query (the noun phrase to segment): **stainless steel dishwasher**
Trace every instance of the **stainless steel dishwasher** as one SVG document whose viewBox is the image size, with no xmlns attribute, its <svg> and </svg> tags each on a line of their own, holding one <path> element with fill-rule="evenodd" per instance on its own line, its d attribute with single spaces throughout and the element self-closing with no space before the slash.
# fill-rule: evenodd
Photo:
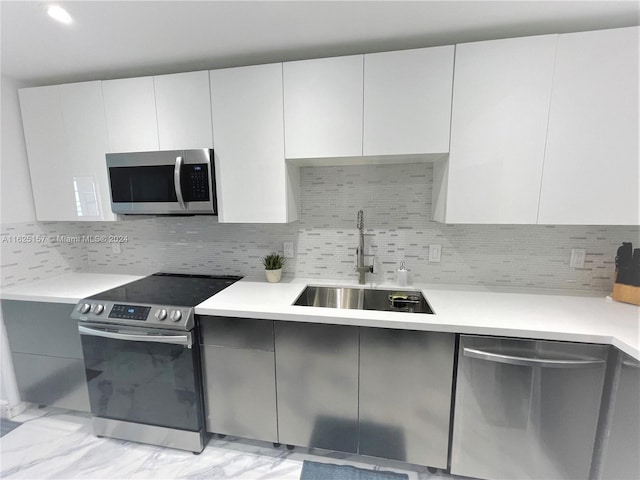
<svg viewBox="0 0 640 480">
<path fill-rule="evenodd" d="M 603 346 L 550 341 L 541 341 L 472 336 L 461 336 L 460 342 L 451 459 L 451 473 L 486 479 L 585 479 L 589 476 L 603 387 L 608 347 Z"/>
</svg>

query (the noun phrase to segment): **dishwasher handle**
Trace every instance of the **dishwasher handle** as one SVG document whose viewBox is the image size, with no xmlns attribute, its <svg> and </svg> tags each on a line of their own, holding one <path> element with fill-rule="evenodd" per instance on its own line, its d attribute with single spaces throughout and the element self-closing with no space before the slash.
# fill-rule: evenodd
<svg viewBox="0 0 640 480">
<path fill-rule="evenodd" d="M 529 357 L 490 352 L 467 347 L 463 347 L 463 355 L 470 358 L 521 366 L 533 367 L 556 368 L 587 368 L 599 366 L 605 363 L 605 359 L 595 359 L 591 358 L 581 359 L 557 359 Z"/>
</svg>

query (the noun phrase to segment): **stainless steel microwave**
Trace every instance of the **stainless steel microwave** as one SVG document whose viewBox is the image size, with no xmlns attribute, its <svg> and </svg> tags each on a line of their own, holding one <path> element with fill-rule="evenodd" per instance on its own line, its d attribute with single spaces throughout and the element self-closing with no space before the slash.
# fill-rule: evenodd
<svg viewBox="0 0 640 480">
<path fill-rule="evenodd" d="M 113 212 L 119 214 L 154 214 L 185 215 L 202 214 L 217 215 L 216 189 L 213 150 L 209 149 L 121 153 L 106 154 L 106 161 L 110 185 L 111 207 Z"/>
</svg>

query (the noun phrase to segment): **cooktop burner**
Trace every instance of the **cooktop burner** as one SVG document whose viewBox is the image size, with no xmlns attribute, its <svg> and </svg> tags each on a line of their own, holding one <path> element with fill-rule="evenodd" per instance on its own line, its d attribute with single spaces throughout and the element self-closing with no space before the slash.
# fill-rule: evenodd
<svg viewBox="0 0 640 480">
<path fill-rule="evenodd" d="M 238 276 L 218 276 L 164 273 L 157 273 L 144 278 L 97 294 L 88 298 L 90 300 L 98 300 L 118 302 L 153 304 L 191 307 L 197 305 L 242 278 Z"/>
</svg>

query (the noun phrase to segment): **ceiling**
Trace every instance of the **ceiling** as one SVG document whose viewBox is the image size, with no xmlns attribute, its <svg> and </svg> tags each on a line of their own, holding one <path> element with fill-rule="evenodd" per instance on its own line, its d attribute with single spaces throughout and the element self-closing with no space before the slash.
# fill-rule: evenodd
<svg viewBox="0 0 640 480">
<path fill-rule="evenodd" d="M 75 19 L 71 25 L 60 24 L 47 17 L 44 6 L 50 2 L 32 1 L 0 1 L 1 32 L 1 75 L 16 79 L 25 85 L 34 85 L 168 73 L 320 57 L 421 47 L 508 37 L 620 27 L 640 24 L 640 1 L 454 1 L 445 1 L 144 1 L 59 1 Z"/>
</svg>

